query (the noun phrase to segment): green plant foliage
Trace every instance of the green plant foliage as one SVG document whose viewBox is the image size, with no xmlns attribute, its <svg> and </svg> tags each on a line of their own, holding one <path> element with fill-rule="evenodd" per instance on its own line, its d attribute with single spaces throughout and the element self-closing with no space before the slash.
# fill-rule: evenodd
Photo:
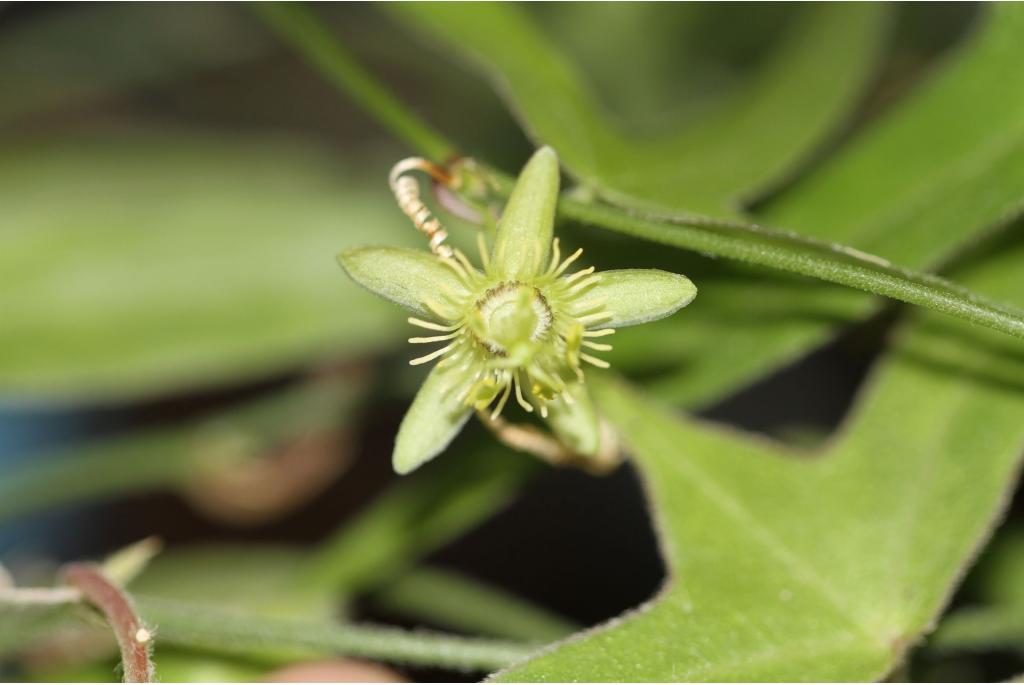
<svg viewBox="0 0 1024 685">
<path fill-rule="evenodd" d="M 0 391 L 22 397 L 119 397 L 155 394 L 283 371 L 331 356 L 362 354 L 399 336 L 401 316 L 338 284 L 337 249 L 372 239 L 400 245 L 413 243 L 417 237 L 387 197 L 385 187 L 313 150 L 287 142 L 156 134 L 140 134 L 7 144 L 0 163 L 0 202 L 6 209 L 0 228 L 0 280 L 5 324 L 0 328 Z"/>
<path fill-rule="evenodd" d="M 229 477 L 232 473 L 272 456 L 274 451 L 303 439 L 335 431 L 354 417 L 356 401 L 365 393 L 366 378 L 308 383 L 177 425 L 140 430 L 39 456 L 18 466 L 0 471 L 0 524 L 16 518 L 68 506 L 150 491 L 171 490 L 184 494 L 208 480 Z M 342 461 L 349 458 L 347 445 L 337 445 L 333 457 Z"/>
<path fill-rule="evenodd" d="M 793 230 L 829 243 L 842 243 L 912 269 L 941 265 L 975 237 L 1005 223 L 1021 212 L 1024 97 L 1018 89 L 1009 94 L 1002 86 L 1002 74 L 1010 73 L 1024 57 L 1019 35 L 1023 14 L 1015 7 L 985 8 L 993 15 L 919 87 L 823 163 L 819 169 L 757 215 L 758 223 Z M 623 333 L 618 343 L 629 359 L 646 360 L 662 369 L 675 361 L 681 370 L 660 380 L 656 390 L 666 398 L 697 405 L 714 401 L 821 343 L 841 325 L 860 320 L 879 305 L 863 295 L 746 269 L 725 271 L 688 259 L 683 263 L 661 260 L 659 264 L 687 272 L 696 282 L 711 285 L 682 321 L 665 322 L 650 330 Z M 487 65 L 487 72 L 540 140 L 558 148 L 570 171 L 585 177 L 591 186 L 615 188 L 615 180 L 582 172 L 571 150 L 588 160 L 604 158 L 614 174 L 642 174 L 653 165 L 662 175 L 698 173 L 714 167 L 708 160 L 679 154 L 662 144 L 660 164 L 634 165 L 584 122 L 602 119 L 594 101 L 570 96 L 587 90 L 573 69 L 527 70 L 513 65 L 534 64 L 534 55 L 556 51 L 525 17 L 517 17 L 509 30 L 494 31 L 493 14 L 516 14 L 514 9 L 479 8 L 466 14 L 444 6 L 400 7 L 395 10 L 441 39 L 452 49 Z M 797 106 L 749 135 L 784 140 L 780 122 L 802 130 L 814 127 Z M 724 253 L 666 228 L 631 231 L 633 235 L 715 254 Z M 839 22 L 833 29 L 845 33 L 849 12 L 869 14 L 880 9 L 832 6 L 811 12 L 821 22 Z M 687 215 L 710 211 L 688 193 L 701 185 L 679 183 L 672 187 Z M 802 58 L 818 65 L 843 56 L 841 40 L 828 47 L 810 46 Z M 784 92 L 797 72 L 780 71 L 761 85 L 767 90 Z M 658 200 L 657 190 L 646 196 L 638 182 L 639 200 L 613 198 L 641 209 Z M 592 211 L 570 213 L 570 218 L 607 226 L 612 222 Z M 706 145 L 731 146 L 739 133 L 727 130 L 709 138 Z M 743 178 L 746 161 L 732 164 L 729 178 Z M 736 240 L 755 250 L 757 230 Z M 800 264 L 809 258 L 797 249 L 790 255 Z M 554 116 L 567 102 L 580 109 Z M 568 79 L 554 91 L 551 79 Z M 870 272 L 872 263 L 857 263 Z M 758 147 L 743 138 L 749 150 Z"/>
<path fill-rule="evenodd" d="M 0 479 L 0 521 L 123 494 L 170 489 L 199 503 L 201 489 L 311 435 L 346 433 L 360 417 L 378 459 L 391 448 L 374 437 L 415 375 L 361 373 L 373 353 L 396 350 L 411 333 L 401 312 L 345 282 L 334 256 L 355 283 L 413 312 L 427 355 L 483 353 L 486 373 L 451 380 L 443 374 L 473 365 L 439 366 L 426 379 L 398 434 L 394 466 L 410 477 L 386 489 L 314 548 L 265 545 L 172 546 L 127 586 L 144 620 L 154 627 L 160 677 L 258 679 L 277 665 L 338 655 L 491 675 L 501 681 L 860 681 L 917 676 L 917 665 L 989 650 L 1024 652 L 1024 542 L 1014 529 L 1001 535 L 947 617 L 942 613 L 1012 497 L 1024 450 L 1024 204 L 1024 92 L 1014 79 L 1024 61 L 1024 8 L 983 4 L 946 52 L 901 71 L 899 37 L 915 11 L 886 4 L 813 4 L 738 11 L 697 4 L 526 7 L 488 3 L 398 4 L 387 9 L 410 33 L 372 18 L 365 68 L 311 8 L 266 2 L 253 7 L 263 26 L 217 8 L 116 9 L 16 16 L 0 47 L 0 75 L 12 84 L 0 120 L 30 131 L 0 140 L 0 395 L 20 402 L 127 403 L 330 368 L 328 382 L 267 389 L 264 398 L 27 461 Z M 589 630 L 461 573 L 420 566 L 424 559 L 505 507 L 545 465 L 488 441 L 453 440 L 474 408 L 485 410 L 512 387 L 508 369 L 531 373 L 519 401 L 551 412 L 497 436 L 524 435 L 541 425 L 579 455 L 603 455 L 617 438 L 643 482 L 667 575 L 664 587 L 646 603 Z M 881 311 L 880 295 L 930 311 L 892 311 L 892 334 L 869 341 L 879 358 L 840 428 L 813 452 L 680 414 L 723 399 Z M 108 678 L 117 652 L 109 627 L 70 587 L 24 588 L 0 568 L 0 655 L 36 678 Z M 254 64 L 279 38 L 414 152 L 452 170 L 460 184 L 419 187 L 461 249 L 478 235 L 447 215 L 479 212 L 493 244 L 479 271 L 459 254 L 443 264 L 401 214 L 384 183 L 394 151 L 379 154 L 323 112 L 324 82 L 291 79 L 301 63 Z M 106 121 L 144 119 L 152 88 L 185 108 L 189 125 L 254 114 L 256 126 L 322 124 L 327 135 L 317 147 L 286 138 L 130 129 L 53 135 L 86 102 Z M 233 75 L 289 85 L 282 111 L 250 112 L 260 98 L 205 112 L 202 91 Z M 78 662 L 35 669 L 18 655 L 65 640 L 96 646 Z M 496 169 L 523 152 L 513 120 L 494 115 L 494 89 L 539 149 L 517 182 Z M 348 621 L 366 605 L 461 634 L 401 630 Z M 575 379 L 586 336 L 637 384 L 597 372 Z M 410 34 L 472 66 L 466 73 L 430 58 Z M 104 568 L 134 569 L 149 559 L 149 541 Z M 440 91 L 472 90 L 439 109 Z M 437 131 L 402 102 L 404 97 L 439 123 Z M 402 92 L 401 98 L 376 79 L 378 70 Z M 559 194 L 562 171 L 576 184 Z"/>
<path fill-rule="evenodd" d="M 970 585 L 982 601 L 954 611 L 940 623 L 937 630 L 927 643 L 929 652 L 936 653 L 1007 650 L 1024 654 L 1024 549 L 1024 531 L 1010 523 L 1009 530 L 1003 530 L 987 551 L 981 564 L 972 573 Z"/>
<path fill-rule="evenodd" d="M 939 63 L 925 81 L 881 118 L 761 214 L 764 222 L 853 246 L 911 268 L 935 268 L 949 261 L 968 245 L 1020 216 L 1024 179 L 1024 92 L 1003 89 L 1001 77 L 1024 59 L 1024 46 L 1019 39 L 1024 19 L 1019 7 L 989 7 L 965 43 Z M 677 374 L 662 378 L 657 389 L 665 397 L 692 404 L 704 404 L 795 358 L 834 334 L 837 326 L 854 322 L 878 309 L 880 302 L 848 290 L 814 287 L 806 281 L 770 279 L 763 272 L 716 273 L 700 301 L 689 310 L 686 331 L 662 324 L 662 340 L 671 339 L 674 345 L 636 351 L 648 357 L 660 352 L 663 363 L 673 353 L 684 365 Z M 690 274 L 701 283 L 699 271 Z M 655 342 L 654 331 L 646 340 Z"/>
<path fill-rule="evenodd" d="M 855 681 L 879 679 L 900 663 L 943 608 L 954 585 L 1006 504 L 1024 445 L 1024 348 L 962 325 L 926 316 L 904 331 L 859 398 L 855 411 L 831 445 L 820 454 L 801 454 L 697 422 L 680 420 L 622 384 L 601 382 L 597 394 L 601 408 L 622 433 L 645 480 L 670 577 L 662 593 L 635 613 L 574 639 L 500 676 L 507 680 L 788 680 Z M 1018 247 L 991 258 L 968 279 L 982 291 L 1021 301 L 1024 297 L 1018 275 L 1024 248 Z"/>
<path fill-rule="evenodd" d="M 489 72 L 536 140 L 554 145 L 571 173 L 606 197 L 648 207 L 715 216 L 734 215 L 741 198 L 749 197 L 794 169 L 849 110 L 870 74 L 879 49 L 885 9 L 882 5 L 817 6 L 801 13 L 779 42 L 782 47 L 745 82 L 670 135 L 649 140 L 620 131 L 609 120 L 578 71 L 519 6 L 480 3 L 470 7 L 442 4 L 396 6 L 391 10 L 412 25 L 437 35 Z"/>
<path fill-rule="evenodd" d="M 405 617 L 422 618 L 441 626 L 469 631 L 473 633 L 532 642 L 552 642 L 578 631 L 580 627 L 540 606 L 531 604 L 500 589 L 465 576 L 457 572 L 428 567 L 412 571 L 376 593 L 371 599 L 375 605 Z"/>
<path fill-rule="evenodd" d="M 312 587 L 296 582 L 307 564 L 308 551 L 297 547 L 262 545 L 202 545 L 169 550 L 158 556 L 129 587 L 132 592 L 160 600 L 181 601 L 229 611 L 245 611 L 267 617 L 312 620 L 329 620 L 336 614 L 337 597 L 330 588 Z"/>
<path fill-rule="evenodd" d="M 482 271 L 450 246 L 435 247 L 435 254 L 390 248 L 360 248 L 344 252 L 339 258 L 348 275 L 361 286 L 428 319 L 408 319 L 434 335 L 410 338 L 410 343 L 442 345 L 409 363 L 416 365 L 438 359 L 400 425 L 393 455 L 393 466 L 400 475 L 410 473 L 445 450 L 474 411 L 490 410 L 490 420 L 496 420 L 514 392 L 517 403 L 551 421 L 551 428 L 587 457 L 596 454 L 600 441 L 597 417 L 589 411 L 590 401 L 572 399 L 585 393 L 583 363 L 606 368 L 608 363 L 590 353 L 611 351 L 611 345 L 589 339 L 613 335 L 616 327 L 646 322 L 674 313 L 693 300 L 697 290 L 687 278 L 660 271 L 616 270 L 602 287 L 602 274 L 575 264 L 583 249 L 563 258 L 553 232 L 559 185 L 559 165 L 556 153 L 548 146 L 535 152 L 519 176 L 502 214 L 489 255 L 481 242 Z"/>
<path fill-rule="evenodd" d="M 249 60 L 267 51 L 270 41 L 239 21 L 231 8 L 224 5 L 167 4 L 151 7 L 129 4 L 83 6 L 69 11 L 28 16 L 6 33 L 0 49 L 0 78 L 9 88 L 0 106 L 0 125 L 27 120 L 32 115 L 108 97 L 135 87 L 170 81 L 194 70 L 220 68 Z"/>
<path fill-rule="evenodd" d="M 490 670 L 523 658 L 533 650 L 535 646 L 515 642 L 463 637 L 385 627 L 332 624 L 326 621 L 306 622 L 270 618 L 241 612 L 218 611 L 181 602 L 140 598 L 140 612 L 155 624 L 161 625 L 165 644 L 204 649 L 214 649 L 241 656 L 255 657 L 273 663 L 336 655 L 340 654 L 403 663 L 471 671 Z"/>
</svg>

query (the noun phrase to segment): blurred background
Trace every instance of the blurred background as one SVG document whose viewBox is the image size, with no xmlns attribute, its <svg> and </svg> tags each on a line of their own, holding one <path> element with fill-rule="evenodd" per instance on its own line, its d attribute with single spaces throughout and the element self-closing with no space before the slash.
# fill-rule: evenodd
<svg viewBox="0 0 1024 685">
<path fill-rule="evenodd" d="M 167 550 L 138 582 L 150 593 L 258 604 L 286 615 L 336 615 L 401 625 L 453 629 L 436 611 L 414 605 L 398 581 L 413 566 L 474 579 L 532 601 L 569 629 L 607 619 L 647 599 L 660 586 L 662 570 L 637 480 L 627 464 L 608 478 L 538 467 L 528 456 L 506 454 L 473 425 L 437 464 L 406 480 L 390 470 L 392 436 L 423 371 L 408 369 L 404 314 L 346 281 L 334 258 L 344 248 L 365 243 L 420 246 L 419 237 L 396 207 L 385 184 L 390 165 L 410 153 L 275 38 L 243 4 L 5 4 L 0 7 L 0 522 L 0 561 L 21 581 L 46 580 L 61 561 L 97 557 L 147 536 L 159 536 Z M 528 7 L 582 69 L 615 119 L 652 134 L 677 123 L 740 80 L 800 10 L 792 5 L 549 4 Z M 374 7 L 357 3 L 314 8 L 371 71 L 470 154 L 514 174 L 533 147 L 487 84 Z M 790 368 L 701 413 L 705 416 L 809 446 L 819 443 L 837 425 L 880 346 L 889 321 L 882 315 Z M 896 5 L 886 55 L 849 131 L 881 113 L 968 32 L 976 10 L 969 4 Z M 698 276 L 721 266 L 658 248 L 582 232 L 570 226 L 564 234 L 601 267 L 652 265 Z M 8 651 L 4 674 L 11 678 L 82 679 L 112 676 L 113 653 L 71 645 L 62 661 L 34 659 L 32 643 Z M 160 655 L 184 677 L 258 677 L 266 668 L 176 652 Z M 1021 666 L 1009 654 L 978 661 L 919 664 L 921 675 L 1000 677 Z M 627 349 L 617 350 L 617 367 L 641 380 L 659 369 Z M 315 556 L 322 594 L 311 597 L 293 570 Z M 430 680 L 476 676 L 405 668 L 405 677 Z M 455 240 L 472 240 L 472 228 L 455 229 Z"/>
</svg>

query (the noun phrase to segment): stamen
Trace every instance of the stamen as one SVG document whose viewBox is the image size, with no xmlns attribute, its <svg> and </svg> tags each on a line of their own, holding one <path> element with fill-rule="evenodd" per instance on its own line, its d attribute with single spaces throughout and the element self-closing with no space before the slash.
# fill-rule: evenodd
<svg viewBox="0 0 1024 685">
<path fill-rule="evenodd" d="M 583 341 L 581 344 L 591 349 L 599 351 L 611 351 L 613 348 L 613 346 L 609 344 L 590 342 L 592 341 Z"/>
<path fill-rule="evenodd" d="M 552 275 L 552 276 L 557 278 L 559 276 L 577 259 L 582 255 L 583 249 L 580 248 L 567 258 L 562 263 Z"/>
<path fill-rule="evenodd" d="M 443 325 L 427 321 L 413 317 L 410 317 L 406 320 L 411 324 L 430 330 L 441 331 L 453 331 L 459 328 L 460 324 L 448 325 Z"/>
<path fill-rule="evenodd" d="M 410 365 L 420 365 L 426 363 L 443 355 L 454 347 L 458 342 L 453 342 L 448 345 L 421 357 L 414 359 L 409 362 Z"/>
<path fill-rule="evenodd" d="M 613 316 L 609 311 L 600 311 L 577 318 L 578 322 L 585 325 L 589 323 L 594 323 L 599 321 L 611 319 Z"/>
<path fill-rule="evenodd" d="M 495 408 L 490 415 L 491 420 L 495 420 L 501 413 L 510 396 L 512 388 L 511 382 L 506 382 L 504 391 Z"/>
<path fill-rule="evenodd" d="M 599 274 L 595 274 L 574 285 L 569 289 L 568 293 L 572 295 L 577 295 L 588 288 L 600 282 L 601 278 Z"/>
<path fill-rule="evenodd" d="M 457 337 L 462 332 L 456 331 L 445 335 L 422 337 L 413 337 L 408 339 L 409 343 L 417 344 L 426 343 L 438 342 L 451 339 Z"/>
<path fill-rule="evenodd" d="M 422 302 L 424 306 L 444 320 L 451 320 L 456 318 L 456 315 L 450 314 L 452 313 L 443 311 L 442 306 L 439 302 L 429 298 L 424 298 Z"/>
<path fill-rule="evenodd" d="M 564 381 L 556 374 L 550 372 L 538 363 L 530 364 L 528 371 L 531 376 L 537 378 L 553 389 L 557 392 L 563 392 L 566 387 Z"/>
<path fill-rule="evenodd" d="M 617 330 L 613 328 L 604 328 L 606 329 L 592 330 L 583 331 L 582 335 L 584 338 L 589 337 L 603 337 L 614 334 Z"/>
<path fill-rule="evenodd" d="M 438 289 L 441 294 L 447 297 L 449 301 L 457 301 L 460 299 L 459 295 L 449 284 L 445 283 L 440 285 Z"/>
<path fill-rule="evenodd" d="M 610 364 L 608 362 L 585 353 L 580 353 L 580 358 L 585 361 L 586 361 L 595 366 L 601 368 L 606 369 L 610 368 Z"/>
<path fill-rule="evenodd" d="M 550 274 L 554 271 L 559 262 L 560 256 L 560 243 L 559 238 L 555 237 L 552 242 L 552 254 L 549 266 L 546 273 Z"/>
<path fill-rule="evenodd" d="M 603 309 L 607 303 L 607 297 L 592 297 L 582 301 L 577 301 L 573 303 L 572 313 L 574 317 L 578 317 L 598 309 Z"/>
<path fill-rule="evenodd" d="M 454 250 L 454 256 L 465 269 L 471 284 L 475 279 L 476 273 L 476 269 L 464 254 L 458 250 Z"/>
<path fill-rule="evenodd" d="M 532 405 L 524 399 L 522 392 L 522 388 L 518 370 L 513 375 L 513 380 L 515 387 L 515 394 L 517 403 L 526 411 L 532 413 L 534 409 Z"/>
<path fill-rule="evenodd" d="M 463 281 L 469 281 L 469 274 L 459 260 L 456 259 L 459 253 L 454 251 L 453 257 L 442 258 L 443 263 L 453 270 Z"/>
<path fill-rule="evenodd" d="M 577 272 L 576 272 L 566 278 L 564 282 L 566 285 L 571 284 L 575 281 L 586 276 L 591 274 L 595 271 L 595 267 L 592 266 Z"/>
<path fill-rule="evenodd" d="M 486 244 L 486 240 L 483 232 L 482 231 L 477 234 L 477 245 L 481 260 L 481 263 L 485 272 L 489 269 L 490 259 Z"/>
</svg>

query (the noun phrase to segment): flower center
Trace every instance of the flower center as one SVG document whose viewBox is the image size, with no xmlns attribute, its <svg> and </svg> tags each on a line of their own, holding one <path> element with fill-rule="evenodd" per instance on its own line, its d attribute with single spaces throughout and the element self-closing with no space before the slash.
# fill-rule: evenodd
<svg viewBox="0 0 1024 685">
<path fill-rule="evenodd" d="M 542 293 L 535 287 L 518 282 L 506 282 L 487 290 L 476 304 L 480 317 L 478 336 L 483 344 L 494 354 L 505 356 L 516 347 L 542 338 L 552 326 L 552 312 Z"/>
</svg>

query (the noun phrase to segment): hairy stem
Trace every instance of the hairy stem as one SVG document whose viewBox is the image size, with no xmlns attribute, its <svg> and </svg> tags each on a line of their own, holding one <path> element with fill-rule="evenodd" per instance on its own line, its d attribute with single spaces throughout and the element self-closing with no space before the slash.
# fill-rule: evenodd
<svg viewBox="0 0 1024 685">
<path fill-rule="evenodd" d="M 150 656 L 152 633 L 142 622 L 129 596 L 106 577 L 98 566 L 86 563 L 71 563 L 62 568 L 62 576 L 66 583 L 80 591 L 84 600 L 103 612 L 115 636 L 121 652 L 124 683 L 148 683 L 153 681 L 153 668 Z"/>
<path fill-rule="evenodd" d="M 138 598 L 143 615 L 158 627 L 162 643 L 219 651 L 274 661 L 330 655 L 342 655 L 424 666 L 470 670 L 494 670 L 528 656 L 537 646 L 503 641 L 467 638 L 419 631 L 413 632 L 391 628 L 291 621 L 204 608 L 177 601 Z"/>
<path fill-rule="evenodd" d="M 951 315 L 1020 338 L 1024 338 L 1024 312 L 1014 307 L 983 298 L 967 289 L 940 277 L 903 268 L 880 258 L 843 245 L 827 243 L 794 233 L 770 229 L 752 224 L 661 218 L 647 218 L 631 214 L 617 208 L 563 199 L 559 205 L 559 215 L 567 219 L 651 241 L 812 277 L 862 290 Z"/>
<path fill-rule="evenodd" d="M 932 309 L 1024 339 L 1024 313 L 1011 307 L 987 300 L 942 278 L 906 269 L 843 245 L 823 243 L 797 234 L 774 230 L 747 223 L 726 223 L 695 218 L 650 216 L 620 208 L 562 198 L 558 213 L 564 218 L 661 243 L 816 278 Z M 258 11 L 327 75 L 389 129 L 428 156 L 440 161 L 448 159 L 455 147 L 437 135 L 354 61 L 327 30 L 303 7 L 258 4 Z M 504 194 L 509 180 L 499 173 L 491 172 Z"/>
</svg>

